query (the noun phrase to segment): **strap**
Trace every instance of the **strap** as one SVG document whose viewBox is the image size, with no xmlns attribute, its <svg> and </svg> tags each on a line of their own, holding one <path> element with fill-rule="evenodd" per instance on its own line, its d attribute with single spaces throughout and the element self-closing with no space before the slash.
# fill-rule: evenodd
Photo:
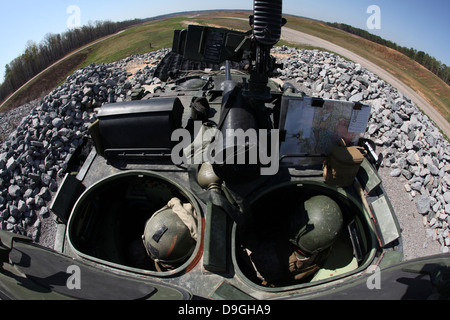
<svg viewBox="0 0 450 320">
<path fill-rule="evenodd" d="M 295 280 L 299 280 L 304 278 L 318 271 L 320 267 L 318 266 L 317 262 L 317 258 L 318 254 L 316 253 L 308 257 L 301 255 L 297 252 L 293 252 L 289 258 L 289 271 L 293 276 Z"/>
</svg>

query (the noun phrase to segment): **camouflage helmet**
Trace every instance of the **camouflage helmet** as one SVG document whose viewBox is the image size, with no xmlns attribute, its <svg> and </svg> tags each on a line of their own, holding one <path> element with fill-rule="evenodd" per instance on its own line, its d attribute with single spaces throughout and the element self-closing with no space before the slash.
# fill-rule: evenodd
<svg viewBox="0 0 450 320">
<path fill-rule="evenodd" d="M 197 236 L 196 229 L 196 218 L 195 211 L 190 204 L 182 204 L 179 199 L 174 198 L 162 209 L 158 211 L 147 221 L 142 239 L 148 255 L 158 264 L 163 266 L 168 269 L 172 269 L 180 266 L 189 259 L 195 249 Z"/>
<path fill-rule="evenodd" d="M 342 228 L 343 222 L 343 218 L 341 210 L 339 206 L 334 200 L 327 196 L 323 195 L 318 195 L 310 198 L 302 204 L 299 211 L 290 226 L 290 233 L 291 237 L 290 241 L 295 245 L 303 252 L 311 255 L 322 251 L 328 248 L 334 243 Z"/>
</svg>

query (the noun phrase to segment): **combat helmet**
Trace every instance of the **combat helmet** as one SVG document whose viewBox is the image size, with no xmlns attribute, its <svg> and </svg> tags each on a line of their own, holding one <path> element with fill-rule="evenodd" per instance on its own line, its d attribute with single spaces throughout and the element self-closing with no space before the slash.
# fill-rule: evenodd
<svg viewBox="0 0 450 320">
<path fill-rule="evenodd" d="M 173 198 L 165 207 L 153 214 L 151 218 L 147 221 L 142 239 L 148 255 L 153 259 L 158 270 L 165 269 L 169 270 L 177 268 L 187 261 L 195 249 L 197 237 L 197 224 L 195 211 L 190 204 L 182 204 L 179 199 Z"/>
<path fill-rule="evenodd" d="M 323 195 L 318 195 L 310 198 L 301 205 L 297 213 L 290 226 L 290 241 L 304 253 L 308 255 L 312 255 L 323 251 L 330 247 L 336 240 L 342 228 L 343 222 L 343 218 L 341 210 L 339 206 L 334 200 L 327 196 Z"/>
</svg>

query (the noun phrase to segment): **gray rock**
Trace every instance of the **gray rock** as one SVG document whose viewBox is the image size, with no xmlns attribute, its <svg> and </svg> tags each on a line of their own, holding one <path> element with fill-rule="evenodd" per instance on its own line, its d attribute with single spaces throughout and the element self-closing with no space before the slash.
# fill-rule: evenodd
<svg viewBox="0 0 450 320">
<path fill-rule="evenodd" d="M 422 183 L 420 182 L 414 182 L 410 184 L 412 190 L 419 191 L 419 193 L 422 189 Z"/>
<path fill-rule="evenodd" d="M 363 93 L 361 92 L 358 93 L 350 97 L 349 101 L 355 102 L 359 102 L 363 100 L 364 98 Z"/>
<path fill-rule="evenodd" d="M 45 147 L 44 146 L 44 143 L 41 141 L 31 141 L 30 145 L 34 147 L 41 148 Z"/>
<path fill-rule="evenodd" d="M 39 208 L 43 206 L 44 204 L 45 206 L 45 202 L 43 198 L 38 195 L 37 194 L 34 198 L 34 202 L 36 206 L 37 207 Z"/>
<path fill-rule="evenodd" d="M 60 118 L 56 118 L 52 120 L 52 125 L 56 128 L 60 128 L 64 123 L 64 121 Z"/>
<path fill-rule="evenodd" d="M 448 191 L 444 193 L 443 196 L 444 199 L 447 204 L 450 204 L 450 191 Z"/>
<path fill-rule="evenodd" d="M 47 218 L 49 215 L 49 209 L 46 207 L 42 207 L 39 213 L 40 216 L 44 218 Z"/>
<path fill-rule="evenodd" d="M 408 180 L 410 180 L 412 178 L 413 174 L 413 172 L 412 174 L 409 170 L 403 169 L 402 171 L 402 175 Z"/>
<path fill-rule="evenodd" d="M 21 194 L 21 187 L 16 185 L 10 185 L 8 189 L 8 194 L 13 198 L 18 198 Z"/>
<path fill-rule="evenodd" d="M 416 206 L 418 210 L 419 213 L 423 215 L 427 214 L 429 212 L 431 203 L 431 199 L 430 197 L 426 195 L 423 195 L 419 197 L 416 202 Z"/>
<path fill-rule="evenodd" d="M 0 153 L 0 169 L 3 169 L 5 166 L 8 159 L 7 153 L 5 151 L 4 153 Z"/>
<path fill-rule="evenodd" d="M 417 162 L 417 161 L 416 157 L 414 153 L 408 153 L 407 157 L 406 158 L 407 162 L 411 165 L 415 165 Z"/>
<path fill-rule="evenodd" d="M 22 213 L 26 211 L 27 207 L 25 201 L 21 200 L 19 200 L 17 205 L 17 209 L 21 212 L 22 212 Z"/>
<path fill-rule="evenodd" d="M 17 221 L 21 218 L 22 214 L 19 210 L 15 205 L 11 205 L 9 208 L 9 211 L 10 217 L 14 218 L 14 221 Z M 11 221 L 13 221 L 12 219 Z M 17 222 L 13 222 L 15 223 Z"/>
<path fill-rule="evenodd" d="M 399 177 L 401 174 L 401 169 L 397 168 L 395 169 L 390 172 L 390 176 L 395 177 Z"/>
<path fill-rule="evenodd" d="M 400 128 L 401 131 L 405 133 L 409 133 L 409 123 L 402 123 L 401 127 Z"/>
<path fill-rule="evenodd" d="M 14 171 L 17 165 L 17 164 L 16 160 L 12 157 L 10 158 L 9 158 L 6 164 L 6 170 L 10 171 Z"/>
<path fill-rule="evenodd" d="M 450 214 L 450 204 L 446 204 L 444 207 L 444 211 L 446 214 Z"/>
<path fill-rule="evenodd" d="M 43 200 L 48 201 L 50 200 L 51 194 L 48 188 L 44 186 L 44 187 L 41 188 L 37 196 L 41 197 Z"/>
<path fill-rule="evenodd" d="M 375 124 L 370 124 L 367 131 L 369 135 L 373 135 L 378 129 L 378 126 Z"/>
</svg>

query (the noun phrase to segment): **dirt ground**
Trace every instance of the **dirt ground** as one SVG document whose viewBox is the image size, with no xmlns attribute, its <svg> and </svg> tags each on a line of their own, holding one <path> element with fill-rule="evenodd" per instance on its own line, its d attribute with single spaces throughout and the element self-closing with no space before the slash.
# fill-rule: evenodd
<svg viewBox="0 0 450 320">
<path fill-rule="evenodd" d="M 68 75 L 72 72 L 85 60 L 88 53 L 78 53 L 59 63 L 57 68 L 52 68 L 46 71 L 44 74 L 33 81 L 23 90 L 22 90 L 5 105 L 1 108 L 0 112 L 7 112 L 32 101 L 37 99 L 41 99 L 64 81 Z"/>
</svg>

